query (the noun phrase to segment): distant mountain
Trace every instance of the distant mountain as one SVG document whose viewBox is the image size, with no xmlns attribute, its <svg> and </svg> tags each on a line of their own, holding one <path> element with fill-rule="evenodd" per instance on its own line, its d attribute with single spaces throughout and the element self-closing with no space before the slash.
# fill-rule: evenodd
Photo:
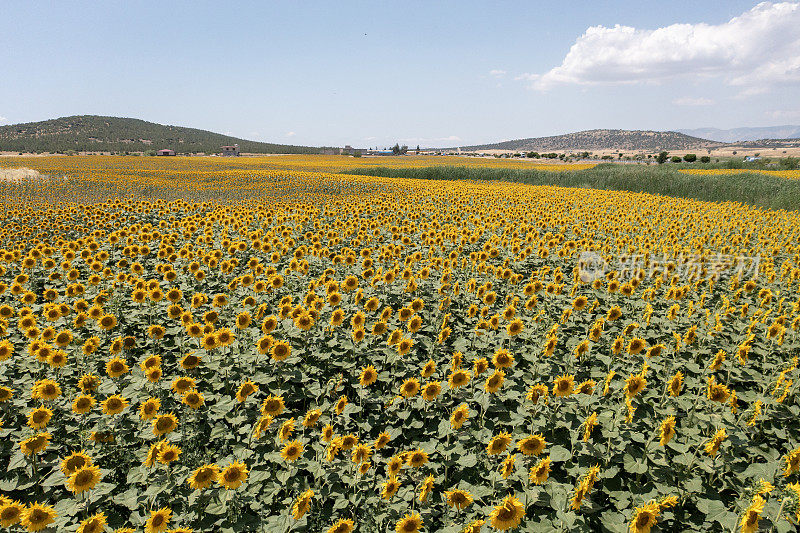
<svg viewBox="0 0 800 533">
<path fill-rule="evenodd" d="M 239 144 L 241 153 L 320 153 L 322 148 L 255 142 L 198 129 L 158 124 L 137 119 L 88 115 L 58 118 L 44 121 L 0 126 L 0 151 L 25 152 L 65 152 L 69 151 L 116 152 L 141 152 L 168 148 L 180 153 L 219 153 L 221 146 Z"/>
<path fill-rule="evenodd" d="M 571 150 L 610 150 L 643 151 L 654 152 L 664 150 L 679 150 L 703 148 L 712 148 L 724 144 L 672 131 L 663 132 L 640 130 L 597 129 L 554 136 L 513 140 L 490 144 L 462 147 L 462 150 L 476 151 L 496 149 L 501 150 L 530 151 L 537 151 L 541 152 Z"/>
<path fill-rule="evenodd" d="M 682 133 L 689 135 L 728 143 L 732 143 L 744 141 L 752 141 L 764 139 L 785 139 L 800 138 L 800 126 L 794 125 L 787 125 L 783 126 L 761 127 L 745 127 L 729 129 L 707 128 L 686 129 L 676 130 Z"/>
</svg>

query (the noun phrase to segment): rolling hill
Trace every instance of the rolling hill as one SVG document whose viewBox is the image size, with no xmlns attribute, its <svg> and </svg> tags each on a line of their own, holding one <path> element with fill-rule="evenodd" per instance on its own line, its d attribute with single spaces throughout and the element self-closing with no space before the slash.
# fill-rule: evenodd
<svg viewBox="0 0 800 533">
<path fill-rule="evenodd" d="M 615 150 L 655 152 L 663 150 L 679 150 L 703 148 L 712 148 L 724 145 L 723 143 L 695 137 L 672 131 L 664 132 L 641 130 L 598 129 L 553 136 L 513 140 L 490 144 L 471 146 L 461 146 L 462 150 L 476 151 L 497 149 L 498 150 L 535 151 L 543 152 L 567 150 Z"/>
<path fill-rule="evenodd" d="M 677 130 L 680 132 L 692 136 L 700 137 L 717 141 L 731 143 L 772 139 L 776 140 L 785 139 L 795 139 L 800 138 L 800 126 L 796 125 L 785 125 L 783 126 L 761 127 L 745 127 L 729 129 L 707 128 L 685 129 Z"/>
<path fill-rule="evenodd" d="M 322 148 L 265 143 L 246 140 L 198 129 L 158 124 L 137 119 L 88 115 L 59 118 L 38 122 L 0 126 L 0 151 L 21 152 L 65 152 L 69 151 L 114 152 L 140 152 L 169 148 L 179 153 L 218 153 L 221 146 L 239 144 L 242 153 L 320 153 Z"/>
</svg>

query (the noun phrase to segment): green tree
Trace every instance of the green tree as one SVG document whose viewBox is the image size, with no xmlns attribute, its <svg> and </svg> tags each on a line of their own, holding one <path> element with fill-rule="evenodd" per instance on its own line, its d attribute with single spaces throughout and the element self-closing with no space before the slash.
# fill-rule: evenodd
<svg viewBox="0 0 800 533">
<path fill-rule="evenodd" d="M 694 162 L 698 159 L 697 158 L 696 154 L 690 153 L 688 153 L 684 155 L 683 160 L 687 162 Z"/>
<path fill-rule="evenodd" d="M 673 156 L 671 159 L 672 162 L 675 163 L 680 163 L 682 160 L 682 158 L 678 156 Z"/>
<path fill-rule="evenodd" d="M 658 154 L 656 161 L 660 164 L 664 164 L 668 159 L 668 153 L 667 151 L 663 151 Z"/>
</svg>

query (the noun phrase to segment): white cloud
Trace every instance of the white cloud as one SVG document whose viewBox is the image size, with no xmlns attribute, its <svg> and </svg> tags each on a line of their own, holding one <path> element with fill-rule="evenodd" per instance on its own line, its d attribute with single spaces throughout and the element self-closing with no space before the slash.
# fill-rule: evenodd
<svg viewBox="0 0 800 533">
<path fill-rule="evenodd" d="M 800 121 L 800 108 L 796 109 L 782 110 L 773 110 L 765 112 L 766 116 L 775 121 L 787 122 L 794 121 Z"/>
<path fill-rule="evenodd" d="M 492 69 L 494 70 L 490 70 L 489 74 L 494 77 L 501 77 L 505 75 L 506 74 L 506 70 Z"/>
<path fill-rule="evenodd" d="M 9 120 L 6 117 L 0 116 L 0 124 L 5 123 Z"/>
<path fill-rule="evenodd" d="M 286 138 L 287 137 L 292 137 L 296 135 L 296 132 L 292 131 L 285 133 Z"/>
<path fill-rule="evenodd" d="M 732 86 L 740 86 L 744 96 L 776 85 L 800 83 L 800 2 L 764 2 L 722 24 L 675 24 L 652 30 L 617 25 L 612 28 L 601 26 L 590 27 L 574 43 L 560 65 L 543 74 L 525 74 L 524 78 L 530 80 L 533 88 L 543 90 L 566 84 L 589 85 L 611 85 L 659 82 L 680 77 L 715 77 Z"/>
<path fill-rule="evenodd" d="M 671 101 L 674 105 L 683 106 L 707 106 L 712 105 L 716 102 L 712 99 L 701 97 L 696 98 L 690 97 L 680 97 L 682 98 L 677 98 Z"/>
</svg>

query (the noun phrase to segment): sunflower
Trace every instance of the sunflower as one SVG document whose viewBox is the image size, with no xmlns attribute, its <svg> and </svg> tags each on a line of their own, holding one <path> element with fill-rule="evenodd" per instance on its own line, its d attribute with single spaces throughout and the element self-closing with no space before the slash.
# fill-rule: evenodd
<svg viewBox="0 0 800 533">
<path fill-rule="evenodd" d="M 505 373 L 500 370 L 496 370 L 486 381 L 484 387 L 487 393 L 493 393 L 497 392 L 502 385 L 504 381 L 505 377 Z"/>
<path fill-rule="evenodd" d="M 614 355 L 620 354 L 624 346 L 624 340 L 622 337 L 618 337 L 613 341 L 612 345 L 611 350 Z"/>
<path fill-rule="evenodd" d="M 146 370 L 145 374 L 148 381 L 154 383 L 158 382 L 161 378 L 163 374 L 161 367 L 154 367 Z"/>
<path fill-rule="evenodd" d="M 157 455 L 157 459 L 160 463 L 164 464 L 168 464 L 177 460 L 182 452 L 182 450 L 177 446 L 169 443 L 165 443 L 159 450 Z"/>
<path fill-rule="evenodd" d="M 278 341 L 271 347 L 271 358 L 276 361 L 283 361 L 288 358 L 291 354 L 291 346 L 287 343 L 283 341 Z"/>
<path fill-rule="evenodd" d="M 20 442 L 20 448 L 24 455 L 29 455 L 41 453 L 47 446 L 52 436 L 47 431 L 42 433 L 39 433 Z"/>
<path fill-rule="evenodd" d="M 248 474 L 248 470 L 245 464 L 240 462 L 233 462 L 219 472 L 218 483 L 227 489 L 235 489 L 241 485 L 246 479 Z"/>
<path fill-rule="evenodd" d="M 185 329 L 187 334 L 192 338 L 200 338 L 204 336 L 203 326 L 198 323 L 192 322 L 185 325 Z M 213 344 L 215 340 L 213 337 L 208 341 Z"/>
<path fill-rule="evenodd" d="M 128 400 L 120 395 L 113 395 L 102 402 L 102 409 L 103 413 L 110 416 L 115 415 L 120 413 L 126 408 L 128 404 Z"/>
<path fill-rule="evenodd" d="M 371 450 L 368 445 L 360 444 L 354 448 L 351 457 L 351 462 L 359 464 L 369 460 L 371 454 Z"/>
<path fill-rule="evenodd" d="M 682 372 L 678 371 L 671 379 L 668 385 L 668 391 L 670 396 L 677 397 L 680 393 L 683 385 L 683 381 L 684 377 Z"/>
<path fill-rule="evenodd" d="M 584 429 L 583 442 L 588 442 L 594 429 L 598 424 L 598 417 L 596 412 L 594 412 L 588 416 L 584 423 Z"/>
<path fill-rule="evenodd" d="M 631 340 L 628 345 L 628 352 L 633 355 L 636 355 L 642 352 L 647 346 L 646 342 L 642 339 L 637 337 Z"/>
<path fill-rule="evenodd" d="M 148 327 L 147 333 L 149 337 L 155 340 L 162 340 L 166 332 L 165 328 L 162 326 L 157 324 L 153 324 Z"/>
<path fill-rule="evenodd" d="M 157 413 L 161 406 L 160 399 L 152 397 L 142 403 L 139 409 L 139 415 L 142 420 L 150 420 L 155 417 Z"/>
<path fill-rule="evenodd" d="M 407 355 L 410 351 L 414 343 L 412 339 L 408 338 L 401 338 L 397 344 L 397 348 L 398 354 L 402 356 Z"/>
<path fill-rule="evenodd" d="M 318 409 L 312 409 L 307 412 L 303 420 L 302 425 L 307 428 L 314 427 L 321 416 L 322 415 L 322 411 Z"/>
<path fill-rule="evenodd" d="M 721 428 L 715 432 L 714 436 L 707 442 L 704 448 L 706 452 L 713 457 L 717 454 L 721 444 L 727 437 L 727 432 L 725 428 Z"/>
<path fill-rule="evenodd" d="M 403 383 L 400 388 L 400 392 L 402 396 L 406 398 L 410 398 L 416 395 L 420 388 L 419 381 L 415 378 L 407 378 Z"/>
<path fill-rule="evenodd" d="M 445 492 L 446 500 L 447 505 L 460 511 L 471 505 L 474 501 L 472 496 L 468 491 L 457 489 L 456 489 Z"/>
<path fill-rule="evenodd" d="M 524 328 L 522 320 L 517 318 L 508 323 L 506 330 L 507 334 L 511 336 L 516 335 L 522 332 Z"/>
<path fill-rule="evenodd" d="M 288 462 L 292 462 L 299 458 L 302 454 L 304 447 L 300 441 L 295 440 L 286 444 L 280 453 L 281 457 Z"/>
<path fill-rule="evenodd" d="M 332 312 L 330 320 L 330 324 L 335 327 L 339 326 L 343 323 L 345 318 L 345 314 L 343 310 L 338 308 Z"/>
<path fill-rule="evenodd" d="M 574 390 L 574 375 L 563 375 L 556 378 L 554 382 L 553 391 L 553 395 L 560 397 L 564 397 L 568 396 L 572 394 Z"/>
<path fill-rule="evenodd" d="M 385 482 L 381 484 L 382 489 L 381 492 L 381 498 L 387 500 L 391 499 L 400 487 L 400 481 L 395 477 L 393 476 L 388 478 Z"/>
<path fill-rule="evenodd" d="M 277 396 L 271 395 L 262 401 L 260 410 L 262 415 L 276 417 L 282 413 L 285 407 L 283 396 Z"/>
<path fill-rule="evenodd" d="M 537 485 L 543 484 L 549 478 L 551 459 L 549 455 L 539 461 L 537 464 L 530 469 L 529 478 L 530 482 Z"/>
<path fill-rule="evenodd" d="M 154 511 L 150 510 L 150 516 L 145 524 L 145 533 L 161 533 L 167 530 L 171 518 L 172 512 L 169 508 L 162 508 Z"/>
<path fill-rule="evenodd" d="M 511 367 L 514 363 L 514 358 L 509 351 L 503 348 L 501 348 L 496 350 L 494 354 L 492 359 L 492 363 L 496 368 L 500 368 L 502 369 Z M 480 373 L 476 371 L 476 374 Z"/>
<path fill-rule="evenodd" d="M 61 350 L 57 350 L 50 355 L 47 362 L 53 368 L 62 368 L 66 365 L 68 356 L 65 352 Z"/>
<path fill-rule="evenodd" d="M 347 519 L 340 519 L 332 526 L 328 529 L 326 533 L 351 533 L 354 528 L 354 524 L 353 520 Z"/>
<path fill-rule="evenodd" d="M 576 394 L 584 394 L 589 395 L 593 394 L 596 383 L 594 380 L 590 379 L 579 384 L 576 388 L 574 392 Z"/>
<path fill-rule="evenodd" d="M 205 333 L 204 334 L 201 341 L 201 347 L 208 351 L 216 349 L 220 346 L 216 333 L 213 331 Z"/>
<path fill-rule="evenodd" d="M 742 533 L 755 533 L 759 529 L 758 524 L 760 517 L 764 510 L 765 500 L 760 495 L 756 494 L 753 498 L 749 506 L 742 517 L 740 524 Z"/>
<path fill-rule="evenodd" d="M 533 402 L 534 404 L 538 404 L 541 399 L 545 399 L 544 400 L 546 404 L 548 398 L 549 390 L 547 386 L 542 384 L 536 384 L 531 387 L 526 395 L 526 399 Z"/>
<path fill-rule="evenodd" d="M 501 465 L 500 471 L 502 479 L 507 479 L 513 473 L 515 462 L 516 454 L 511 454 L 505 458 Z"/>
<path fill-rule="evenodd" d="M 403 458 L 398 455 L 395 455 L 388 461 L 386 466 L 387 474 L 391 477 L 395 477 L 400 471 L 404 463 Z"/>
<path fill-rule="evenodd" d="M 359 443 L 359 439 L 356 435 L 352 434 L 348 434 L 340 437 L 340 445 L 343 450 L 350 450 Z"/>
<path fill-rule="evenodd" d="M 396 523 L 395 530 L 396 533 L 418 533 L 423 526 L 423 520 L 419 513 L 408 513 Z"/>
<path fill-rule="evenodd" d="M 471 377 L 469 372 L 465 370 L 460 369 L 453 372 L 449 375 L 448 382 L 450 388 L 455 389 L 465 385 L 469 382 Z"/>
<path fill-rule="evenodd" d="M 40 531 L 55 521 L 57 515 L 53 507 L 34 502 L 26 506 L 22 512 L 20 518 L 20 524 L 31 532 Z"/>
<path fill-rule="evenodd" d="M 501 504 L 495 507 L 490 514 L 490 523 L 493 528 L 503 531 L 505 530 L 514 529 L 518 527 L 525 513 L 525 510 L 521 503 L 515 496 L 508 495 Z"/>
<path fill-rule="evenodd" d="M 675 434 L 675 427 L 676 421 L 674 416 L 670 416 L 663 421 L 660 426 L 660 445 L 664 446 L 672 439 Z"/>
<path fill-rule="evenodd" d="M 150 355 L 140 363 L 140 367 L 143 372 L 145 372 L 149 369 L 156 368 L 160 368 L 162 363 L 161 356 L 159 355 Z"/>
<path fill-rule="evenodd" d="M 31 411 L 28 415 L 27 425 L 33 429 L 42 429 L 46 427 L 52 417 L 53 413 L 51 409 L 44 407 L 38 407 Z"/>
<path fill-rule="evenodd" d="M 334 436 L 334 428 L 329 424 L 322 429 L 321 434 L 321 440 L 326 443 L 331 442 Z"/>
<path fill-rule="evenodd" d="M 248 396 L 258 391 L 259 389 L 258 385 L 252 381 L 248 379 L 239 386 L 236 395 L 236 400 L 241 403 L 245 401 Z"/>
<path fill-rule="evenodd" d="M 202 361 L 201 357 L 194 354 L 195 353 L 190 353 L 183 357 L 180 362 L 181 367 L 185 370 L 190 370 L 198 367 Z"/>
<path fill-rule="evenodd" d="M 485 524 L 485 520 L 480 519 L 472 522 L 467 525 L 464 529 L 462 533 L 481 533 L 482 529 Z"/>
<path fill-rule="evenodd" d="M 64 475 L 68 477 L 82 468 L 93 464 L 91 458 L 85 452 L 81 451 L 79 452 L 74 452 L 62 460 L 61 463 L 60 468 Z"/>
<path fill-rule="evenodd" d="M 114 328 L 117 324 L 117 320 L 115 316 L 107 314 L 98 319 L 98 326 L 105 331 L 109 331 Z"/>
<path fill-rule="evenodd" d="M 497 455 L 503 453 L 511 442 L 511 435 L 508 433 L 502 432 L 492 438 L 487 446 L 487 453 L 490 455 Z"/>
<path fill-rule="evenodd" d="M 788 453 L 784 458 L 786 465 L 784 469 L 784 477 L 788 477 L 793 473 L 798 471 L 800 468 L 800 448 L 796 448 Z"/>
<path fill-rule="evenodd" d="M 731 391 L 725 385 L 716 383 L 716 379 L 712 376 L 708 378 L 707 389 L 707 398 L 712 401 L 720 403 L 726 402 L 731 395 Z"/>
<path fill-rule="evenodd" d="M 7 499 L 0 499 L 0 527 L 8 529 L 19 523 L 25 508 L 20 502 Z"/>
<path fill-rule="evenodd" d="M 285 441 L 289 439 L 293 433 L 295 429 L 295 421 L 294 416 L 282 423 L 281 427 L 279 428 L 278 435 L 281 442 Z"/>
<path fill-rule="evenodd" d="M 73 493 L 78 494 L 94 488 L 101 479 L 100 469 L 97 466 L 89 464 L 80 468 L 70 475 L 67 481 L 67 486 Z"/>
<path fill-rule="evenodd" d="M 188 478 L 187 482 L 192 490 L 199 490 L 204 489 L 212 485 L 213 483 L 218 481 L 220 470 L 218 466 L 214 464 L 206 464 L 197 468 Z"/>
<path fill-rule="evenodd" d="M 641 392 L 646 388 L 647 382 L 645 378 L 640 374 L 631 374 L 626 380 L 626 384 L 624 390 L 625 393 L 628 398 L 633 398 Z"/>
<path fill-rule="evenodd" d="M 300 520 L 310 509 L 312 499 L 314 495 L 314 490 L 308 489 L 301 494 L 292 506 L 292 517 L 296 520 Z"/>
<path fill-rule="evenodd" d="M 377 379 L 377 372 L 374 366 L 370 365 L 363 368 L 360 377 L 360 384 L 363 388 L 373 384 Z"/>
<path fill-rule="evenodd" d="M 431 401 L 435 399 L 440 394 L 442 389 L 440 381 L 434 381 L 426 384 L 422 389 L 422 396 L 425 401 Z"/>
<path fill-rule="evenodd" d="M 106 517 L 104 513 L 100 512 L 82 521 L 78 528 L 77 533 L 101 533 L 105 531 L 106 527 Z"/>
<path fill-rule="evenodd" d="M 386 446 L 391 440 L 390 434 L 384 431 L 377 437 L 374 443 L 374 449 L 379 450 Z"/>
<path fill-rule="evenodd" d="M 648 358 L 652 358 L 660 356 L 663 351 L 665 347 L 663 344 L 659 344 L 653 346 L 649 348 L 647 352 L 647 356 Z"/>
<path fill-rule="evenodd" d="M 544 450 L 546 446 L 546 439 L 540 434 L 534 434 L 520 440 L 517 444 L 518 451 L 527 456 L 541 454 Z"/>
<path fill-rule="evenodd" d="M 450 424 L 453 429 L 460 429 L 464 423 L 469 417 L 469 410 L 467 404 L 463 404 L 455 409 L 452 413 L 450 417 Z"/>
<path fill-rule="evenodd" d="M 127 364 L 124 359 L 118 357 L 114 357 L 106 363 L 106 373 L 112 378 L 116 378 L 121 376 L 128 372 L 129 368 Z"/>
<path fill-rule="evenodd" d="M 636 508 L 630 525 L 629 530 L 632 533 L 649 533 L 651 529 L 657 522 L 657 518 L 660 513 L 660 508 L 657 503 L 651 502 L 644 506 Z"/>
<path fill-rule="evenodd" d="M 418 449 L 408 453 L 407 462 L 408 466 L 415 468 L 419 468 L 428 462 L 428 453 L 421 449 Z"/>
<path fill-rule="evenodd" d="M 171 384 L 171 388 L 176 394 L 181 395 L 185 394 L 187 392 L 196 388 L 196 383 L 194 379 L 186 376 L 180 376 L 182 377 L 175 378 Z"/>
<path fill-rule="evenodd" d="M 10 341 L 6 340 L 2 340 L 4 341 L 0 341 L 0 361 L 4 361 L 10 359 L 14 352 L 13 346 Z"/>
<path fill-rule="evenodd" d="M 37 381 L 32 389 L 32 398 L 48 401 L 57 399 L 62 393 L 61 387 L 55 381 L 48 379 L 44 379 Z"/>
<path fill-rule="evenodd" d="M 169 413 L 156 416 L 152 421 L 153 433 L 157 436 L 162 436 L 170 433 L 176 429 L 178 425 L 178 421 L 174 414 Z"/>
</svg>

